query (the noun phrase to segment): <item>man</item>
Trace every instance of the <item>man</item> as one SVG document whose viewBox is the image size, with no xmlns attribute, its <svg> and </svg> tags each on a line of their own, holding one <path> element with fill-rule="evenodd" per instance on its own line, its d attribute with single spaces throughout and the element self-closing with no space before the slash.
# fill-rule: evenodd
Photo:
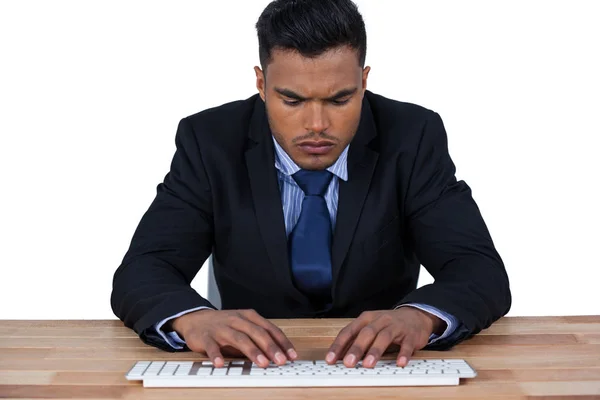
<svg viewBox="0 0 600 400">
<path fill-rule="evenodd" d="M 292 342 L 266 318 L 356 317 L 339 334 L 324 357 L 329 364 L 341 360 L 350 368 L 362 359 L 364 367 L 373 367 L 390 345 L 399 347 L 397 364 L 404 367 L 416 349 L 447 349 L 487 327 L 510 310 L 511 298 L 507 273 L 466 183 L 455 179 L 455 167 L 448 153 L 446 133 L 440 115 L 417 105 L 391 100 L 365 90 L 370 67 L 365 67 L 366 39 L 364 21 L 351 0 L 275 0 L 264 10 L 257 23 L 261 68 L 255 67 L 258 94 L 183 118 L 176 133 L 176 150 L 170 170 L 135 232 L 129 250 L 115 274 L 111 302 L 114 313 L 146 343 L 168 351 L 189 350 L 206 353 L 218 368 L 226 355 L 243 355 L 263 367 L 271 361 L 279 365 L 297 358 Z M 211 253 L 223 308 L 218 310 L 190 287 L 190 283 Z M 435 278 L 435 283 L 416 289 L 420 264 Z"/>
</svg>

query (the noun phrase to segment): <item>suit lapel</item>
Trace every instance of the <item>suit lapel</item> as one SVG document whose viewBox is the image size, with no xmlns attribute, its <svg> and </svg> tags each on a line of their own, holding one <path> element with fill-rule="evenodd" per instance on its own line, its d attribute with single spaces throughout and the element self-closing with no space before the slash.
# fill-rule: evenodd
<svg viewBox="0 0 600 400">
<path fill-rule="evenodd" d="M 332 266 L 333 288 L 334 293 L 339 273 L 353 238 L 370 185 L 371 180 L 378 158 L 378 153 L 367 146 L 376 135 L 376 129 L 369 103 L 365 96 L 363 100 L 361 119 L 357 132 L 349 148 L 348 161 L 348 181 L 340 180 L 337 217 L 332 246 Z"/>
<path fill-rule="evenodd" d="M 277 179 L 277 173 L 274 163 L 274 148 L 263 102 L 258 95 L 250 126 L 250 137 L 254 143 L 251 148 L 247 150 L 245 155 L 256 216 L 259 229 L 273 267 L 273 273 L 277 276 L 277 280 L 288 288 L 287 292 L 302 303 L 306 300 L 303 294 L 295 288 L 293 284 L 288 253 L 288 246 L 281 200 L 281 195 Z"/>
</svg>

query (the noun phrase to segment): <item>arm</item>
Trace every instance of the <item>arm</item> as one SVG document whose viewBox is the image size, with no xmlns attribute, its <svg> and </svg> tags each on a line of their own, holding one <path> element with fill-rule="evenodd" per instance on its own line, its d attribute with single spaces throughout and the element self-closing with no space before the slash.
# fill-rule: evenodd
<svg viewBox="0 0 600 400">
<path fill-rule="evenodd" d="M 211 191 L 194 131 L 187 119 L 182 119 L 178 126 L 176 137 L 176 150 L 169 172 L 162 183 L 158 185 L 156 197 L 142 218 L 134 234 L 129 248 L 121 264 L 114 274 L 111 307 L 116 316 L 122 320 L 126 326 L 134 330 L 145 343 L 170 351 L 174 350 L 156 331 L 155 326 L 157 322 L 186 310 L 198 307 L 216 308 L 191 288 L 190 283 L 211 253 L 213 242 L 213 224 Z"/>
<path fill-rule="evenodd" d="M 453 315 L 461 324 L 452 335 L 440 340 L 428 348 L 445 349 L 486 328 L 509 311 L 511 304 L 511 296 L 508 277 L 503 262 L 495 248 L 490 235 L 468 186 L 464 181 L 457 181 L 455 177 L 455 167 L 449 155 L 445 128 L 439 115 L 433 112 L 425 125 L 416 155 L 405 202 L 408 234 L 420 262 L 434 278 L 434 283 L 422 287 L 407 295 L 398 305 L 413 303 L 425 304 Z"/>
</svg>

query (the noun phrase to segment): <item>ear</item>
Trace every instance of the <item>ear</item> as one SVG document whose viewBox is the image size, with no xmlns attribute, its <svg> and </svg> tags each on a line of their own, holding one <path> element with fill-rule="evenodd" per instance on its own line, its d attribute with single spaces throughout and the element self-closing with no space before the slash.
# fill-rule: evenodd
<svg viewBox="0 0 600 400">
<path fill-rule="evenodd" d="M 255 66 L 254 69 L 256 76 L 256 86 L 263 101 L 264 102 L 266 98 L 265 95 L 266 87 L 266 83 L 263 71 L 257 66 Z"/>
<path fill-rule="evenodd" d="M 367 81 L 369 73 L 372 67 L 368 66 L 364 68 L 362 74 L 362 90 L 364 95 L 364 91 L 367 89 Z"/>
</svg>

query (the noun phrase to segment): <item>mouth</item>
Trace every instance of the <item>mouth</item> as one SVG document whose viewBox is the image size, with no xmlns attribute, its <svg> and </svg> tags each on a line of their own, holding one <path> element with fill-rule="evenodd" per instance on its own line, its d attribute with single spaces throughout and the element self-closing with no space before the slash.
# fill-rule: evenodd
<svg viewBox="0 0 600 400">
<path fill-rule="evenodd" d="M 307 141 L 296 144 L 302 151 L 308 154 L 313 155 L 323 155 L 328 153 L 335 147 L 335 143 L 330 141 Z"/>
</svg>

